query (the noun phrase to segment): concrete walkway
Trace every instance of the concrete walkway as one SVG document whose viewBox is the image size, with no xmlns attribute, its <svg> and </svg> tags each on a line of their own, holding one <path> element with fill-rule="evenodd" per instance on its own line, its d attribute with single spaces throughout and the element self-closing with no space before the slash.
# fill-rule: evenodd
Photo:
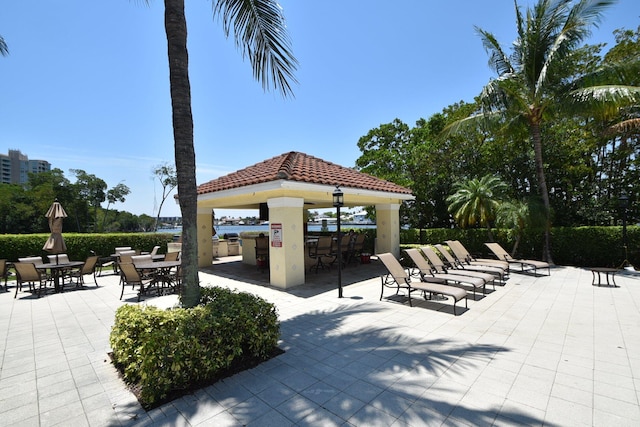
<svg viewBox="0 0 640 427">
<path fill-rule="evenodd" d="M 552 268 L 551 277 L 533 277 L 514 273 L 506 285 L 475 301 L 470 298 L 467 311 L 454 318 L 449 301 L 438 304 L 415 300 L 415 306 L 385 298 L 380 302 L 380 278 L 373 277 L 344 286 L 344 299 L 338 299 L 335 283 L 336 271 L 317 273 L 326 283 L 285 292 L 249 281 L 238 280 L 220 265 L 201 273 L 202 284 L 225 286 L 259 295 L 276 304 L 282 324 L 281 348 L 287 352 L 254 368 L 146 413 L 109 363 L 109 335 L 116 309 L 122 304 L 117 276 L 98 277 L 99 286 L 36 298 L 23 291 L 14 299 L 14 288 L 0 294 L 0 424 L 26 426 L 336 426 L 482 426 L 499 425 L 590 426 L 640 426 L 640 276 L 617 275 L 618 288 L 592 287 L 590 271 L 565 267 Z M 380 266 L 373 264 L 345 269 L 376 272 Z M 135 295 L 128 290 L 124 297 L 135 304 Z"/>
</svg>

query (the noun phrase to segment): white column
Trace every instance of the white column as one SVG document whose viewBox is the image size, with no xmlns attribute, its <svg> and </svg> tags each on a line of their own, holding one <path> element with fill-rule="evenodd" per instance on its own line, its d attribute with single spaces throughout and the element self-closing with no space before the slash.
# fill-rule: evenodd
<svg viewBox="0 0 640 427">
<path fill-rule="evenodd" d="M 269 252 L 270 274 L 270 282 L 274 287 L 287 288 L 303 284 L 305 280 L 304 235 L 303 209 L 304 205 L 304 198 L 281 197 L 268 200 L 270 230 L 269 234 L 270 244 Z M 279 236 L 274 235 L 276 232 Z"/>
<path fill-rule="evenodd" d="M 376 247 L 376 253 L 382 253 L 390 252 L 399 258 L 400 253 L 400 239 L 399 204 L 378 204 L 376 207 L 376 226 L 377 230 Z"/>
</svg>

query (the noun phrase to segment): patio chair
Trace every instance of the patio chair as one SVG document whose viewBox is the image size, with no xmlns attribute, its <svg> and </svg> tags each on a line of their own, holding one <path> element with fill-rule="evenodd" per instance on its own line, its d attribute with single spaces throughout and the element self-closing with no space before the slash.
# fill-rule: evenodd
<svg viewBox="0 0 640 427">
<path fill-rule="evenodd" d="M 352 239 L 347 260 L 347 264 L 352 262 L 361 260 L 360 255 L 362 254 L 364 247 L 364 243 L 366 235 L 363 233 L 356 233 L 352 238 Z"/>
<path fill-rule="evenodd" d="M 164 261 L 178 261 L 180 258 L 180 252 L 168 252 L 165 254 Z"/>
<path fill-rule="evenodd" d="M 9 271 L 9 264 L 8 264 L 6 259 L 0 259 L 0 281 L 4 278 L 4 282 L 5 290 L 8 291 L 8 287 L 7 282 L 9 277 L 13 275 L 13 273 Z"/>
<path fill-rule="evenodd" d="M 450 269 L 452 269 L 456 272 L 467 271 L 472 271 L 493 274 L 503 285 L 508 278 L 508 276 L 503 268 L 496 266 L 488 266 L 464 264 L 460 262 L 454 257 L 451 254 L 447 248 L 440 244 L 436 244 L 432 246 L 443 256 L 445 265 Z"/>
<path fill-rule="evenodd" d="M 309 247 L 309 257 L 316 260 L 316 263 L 309 269 L 311 270 L 315 269 L 316 274 L 319 269 L 330 269 L 332 263 L 325 263 L 322 258 L 332 258 L 335 256 L 332 254 L 333 244 L 333 240 L 331 236 L 320 236 L 315 243 L 310 243 L 308 247 Z"/>
<path fill-rule="evenodd" d="M 68 254 L 55 254 L 53 255 L 47 255 L 48 262 L 52 264 L 64 264 L 70 262 Z M 59 272 L 59 276 L 61 281 L 61 284 L 63 287 L 66 281 L 70 281 L 71 277 L 70 276 L 71 268 L 64 268 Z"/>
<path fill-rule="evenodd" d="M 150 253 L 145 255 L 131 255 L 131 261 L 137 268 L 137 264 L 146 264 L 153 263 L 153 257 Z M 137 269 L 142 275 L 143 278 L 151 278 L 155 272 L 153 269 Z"/>
<path fill-rule="evenodd" d="M 461 262 L 465 264 L 471 265 L 475 265 L 498 266 L 509 272 L 509 263 L 505 261 L 494 259 L 478 258 L 474 258 L 460 242 L 456 240 L 447 240 L 446 243 L 452 251 L 455 257 Z"/>
<path fill-rule="evenodd" d="M 18 291 L 22 289 L 25 283 L 29 285 L 29 289 L 32 293 L 37 290 L 38 299 L 43 288 L 46 290 L 47 283 L 50 281 L 36 268 L 34 263 L 30 262 L 16 262 L 14 266 L 17 276 L 16 291 L 14 297 L 16 299 Z"/>
<path fill-rule="evenodd" d="M 463 299 L 465 300 L 465 308 L 467 308 L 466 291 L 460 288 L 443 284 L 443 282 L 428 281 L 414 282 L 409 274 L 402 266 L 392 253 L 383 253 L 377 255 L 378 259 L 382 262 L 387 269 L 388 273 L 381 275 L 382 288 L 381 293 L 380 300 L 382 300 L 385 288 L 395 288 L 397 296 L 401 289 L 406 291 L 410 307 L 412 307 L 411 293 L 417 291 L 422 292 L 424 298 L 428 300 L 432 298 L 434 294 L 446 295 L 452 298 L 454 302 L 453 307 L 454 315 L 457 315 L 456 310 L 456 306 L 457 302 Z"/>
<path fill-rule="evenodd" d="M 24 257 L 18 258 L 19 263 L 20 262 L 27 263 L 33 263 L 37 265 L 43 264 L 43 260 L 42 257 L 38 256 L 27 256 L 29 257 Z"/>
<path fill-rule="evenodd" d="M 456 285 L 460 285 L 462 284 L 472 286 L 473 289 L 474 301 L 476 296 L 476 289 L 481 288 L 484 295 L 485 289 L 486 281 L 481 278 L 477 278 L 461 275 L 447 273 L 443 271 L 439 272 L 434 268 L 430 264 L 424 257 L 418 249 L 408 249 L 404 252 L 408 254 L 418 271 L 418 275 L 423 281 L 442 280 L 445 284 Z"/>
<path fill-rule="evenodd" d="M 121 301 L 123 297 L 125 286 L 131 285 L 133 290 L 138 286 L 138 293 L 137 300 L 140 301 L 142 295 L 148 292 L 153 288 L 157 288 L 157 282 L 152 278 L 143 278 L 135 267 L 133 263 L 120 263 L 119 265 L 121 273 L 121 283 L 122 287 L 120 299 Z"/>
<path fill-rule="evenodd" d="M 156 255 L 157 255 L 157 253 L 160 248 L 160 247 L 161 246 L 158 245 L 154 246 L 151 252 L 150 253 L 150 254 L 152 257 Z"/>
<path fill-rule="evenodd" d="M 331 255 L 333 259 L 330 264 L 332 266 L 338 259 L 338 247 L 340 247 L 340 257 L 342 258 L 340 261 L 340 268 L 344 268 L 346 264 L 346 261 L 349 255 L 350 243 L 351 237 L 347 234 L 342 233 L 339 237 L 332 238 Z"/>
<path fill-rule="evenodd" d="M 47 256 L 49 263 L 55 263 L 59 264 L 66 263 L 70 262 L 68 255 L 69 254 L 57 254 L 53 255 L 47 255 Z"/>
<path fill-rule="evenodd" d="M 85 261 L 83 265 L 78 268 L 74 268 L 70 271 L 69 276 L 76 279 L 76 287 L 80 287 L 85 285 L 84 276 L 92 274 L 95 286 L 98 287 L 96 276 L 96 269 L 99 256 L 94 255 L 88 257 Z"/>
<path fill-rule="evenodd" d="M 135 256 L 135 252 L 131 253 L 129 253 L 121 252 L 118 257 L 118 261 L 117 265 L 119 266 L 120 264 L 127 263 L 132 263 L 132 257 Z"/>
<path fill-rule="evenodd" d="M 537 270 L 545 268 L 548 270 L 548 275 L 550 275 L 550 266 L 548 263 L 541 261 L 526 259 L 516 259 L 512 258 L 510 254 L 503 249 L 500 244 L 496 243 L 484 243 L 494 254 L 498 259 L 504 260 L 510 264 L 519 264 L 522 272 L 533 270 L 535 276 L 537 274 Z"/>
</svg>

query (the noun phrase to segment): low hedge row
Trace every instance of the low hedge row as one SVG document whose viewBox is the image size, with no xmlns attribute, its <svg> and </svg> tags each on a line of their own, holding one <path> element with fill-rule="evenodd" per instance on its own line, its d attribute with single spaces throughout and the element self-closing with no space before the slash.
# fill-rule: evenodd
<svg viewBox="0 0 640 427">
<path fill-rule="evenodd" d="M 558 265 L 568 265 L 582 267 L 619 267 L 625 259 L 625 252 L 622 240 L 622 227 L 618 226 L 604 227 L 586 226 L 584 227 L 557 227 L 552 229 L 551 248 L 554 263 Z M 493 256 L 483 243 L 489 241 L 486 229 L 428 229 L 424 230 L 410 229 L 401 231 L 400 239 L 403 246 L 417 243 L 426 244 L 442 243 L 447 240 L 460 240 L 470 252 L 477 256 L 492 258 Z M 539 230 L 529 230 L 523 236 L 516 252 L 516 257 L 536 259 L 541 259 L 543 248 L 543 232 Z M 627 245 L 626 258 L 633 266 L 640 266 L 640 227 L 630 225 L 627 229 Z M 510 230 L 500 229 L 492 229 L 493 240 L 501 244 L 505 250 L 511 253 L 515 240 Z"/>
<path fill-rule="evenodd" d="M 110 337 L 113 362 L 122 372 L 126 382 L 133 386 L 143 407 L 148 409 L 158 405 L 174 394 L 208 383 L 221 377 L 232 367 L 267 360 L 276 350 L 280 332 L 275 306 L 254 295 L 215 287 L 201 289 L 201 302 L 196 308 L 184 309 L 160 310 L 151 306 L 125 305 L 118 308 Z"/>
<path fill-rule="evenodd" d="M 154 246 L 160 245 L 159 253 L 166 253 L 167 243 L 173 241 L 173 235 L 169 233 L 106 233 L 102 234 L 72 233 L 63 233 L 69 257 L 74 260 L 83 260 L 94 251 L 97 255 L 104 256 L 112 254 L 115 248 L 121 246 L 127 246 L 144 251 L 151 251 Z M 50 234 L 10 234 L 0 235 L 0 259 L 5 259 L 16 262 L 19 257 L 32 256 L 46 256 L 48 253 L 42 249 Z"/>
<path fill-rule="evenodd" d="M 622 226 L 602 227 L 584 227 L 558 227 L 552 229 L 552 254 L 554 262 L 559 265 L 569 265 L 585 267 L 610 267 L 619 266 L 625 258 L 622 242 Z M 116 246 L 128 246 L 148 252 L 156 245 L 161 246 L 160 253 L 166 251 L 167 243 L 174 239 L 171 233 L 123 233 L 95 234 L 63 233 L 71 259 L 80 260 L 84 259 L 93 251 L 102 256 L 111 254 Z M 483 229 L 444 229 L 401 229 L 400 234 L 400 244 L 418 244 L 441 243 L 447 240 L 460 240 L 474 254 L 485 256 L 489 255 L 484 243 L 488 241 L 487 231 Z M 15 262 L 18 257 L 33 255 L 46 255 L 42 248 L 49 234 L 31 234 L 29 235 L 0 235 L 0 258 Z M 529 230 L 523 236 L 516 255 L 523 258 L 541 259 L 543 244 L 541 230 Z M 640 226 L 628 226 L 627 231 L 627 259 L 633 265 L 640 265 Z M 492 229 L 494 240 L 510 252 L 514 244 L 514 236 L 510 230 L 500 229 Z M 360 229 L 355 231 L 366 235 L 365 251 L 374 253 L 375 229 Z"/>
</svg>

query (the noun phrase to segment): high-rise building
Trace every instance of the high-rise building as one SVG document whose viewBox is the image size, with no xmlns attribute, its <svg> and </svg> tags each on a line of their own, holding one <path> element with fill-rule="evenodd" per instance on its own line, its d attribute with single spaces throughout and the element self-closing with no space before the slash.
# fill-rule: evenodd
<svg viewBox="0 0 640 427">
<path fill-rule="evenodd" d="M 17 184 L 23 184 L 28 182 L 28 173 L 39 173 L 46 172 L 51 170 L 51 164 L 44 160 L 29 160 L 27 156 L 23 154 L 18 150 L 9 150 L 8 155 L 0 154 L 0 183 Z"/>
</svg>

